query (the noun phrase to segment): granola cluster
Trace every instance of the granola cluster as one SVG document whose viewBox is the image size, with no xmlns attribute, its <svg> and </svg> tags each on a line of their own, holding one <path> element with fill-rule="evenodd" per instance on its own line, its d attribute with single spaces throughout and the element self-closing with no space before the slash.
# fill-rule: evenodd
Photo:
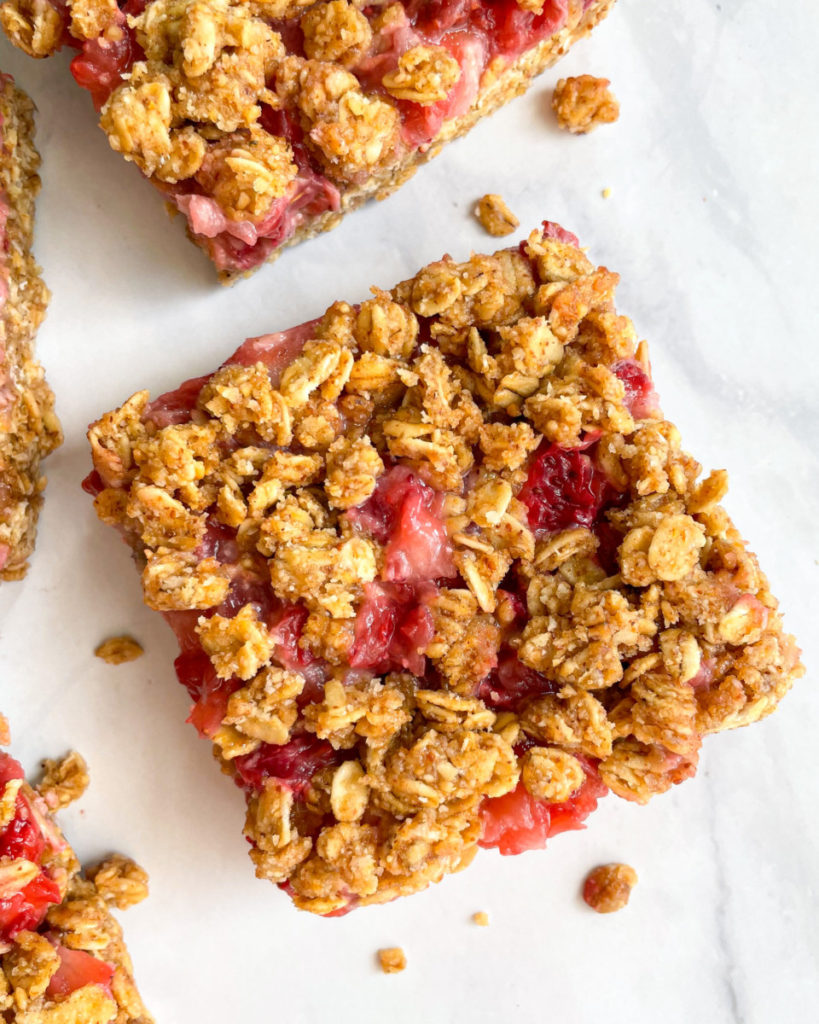
<svg viewBox="0 0 819 1024">
<path fill-rule="evenodd" d="M 601 914 L 613 913 L 622 909 L 628 904 L 631 893 L 638 880 L 636 872 L 629 864 L 613 863 L 596 867 L 588 874 L 583 887 L 583 899 L 590 908 Z"/>
<path fill-rule="evenodd" d="M 575 134 L 586 134 L 603 124 L 616 122 L 619 116 L 619 104 L 609 87 L 611 83 L 608 79 L 595 77 L 590 75 L 581 75 L 559 80 L 553 92 L 552 106 L 560 128 Z"/>
<path fill-rule="evenodd" d="M 80 796 L 88 781 L 84 761 L 74 752 L 59 762 L 45 761 L 45 774 L 36 791 L 26 784 L 16 762 L 0 752 L 0 771 L 4 780 L 0 794 L 0 830 L 15 829 L 19 845 L 28 843 L 33 825 L 41 836 L 40 843 L 26 849 L 21 857 L 2 860 L 4 902 L 0 912 L 0 1018 L 14 1024 L 151 1024 L 152 1020 L 143 1005 L 133 981 L 131 962 L 118 924 L 109 912 L 108 903 L 124 909 L 147 896 L 147 874 L 131 860 L 116 854 L 81 875 L 80 866 L 50 813 Z M 28 859 L 41 844 L 40 863 Z M 48 894 L 42 907 L 33 892 Z M 14 825 L 24 819 L 31 823 L 24 830 Z M 40 877 L 36 891 L 31 883 Z"/>
<path fill-rule="evenodd" d="M 617 275 L 593 266 L 567 233 L 548 224 L 520 247 L 457 262 L 447 257 L 357 306 L 336 302 L 319 320 L 288 335 L 251 340 L 211 378 L 151 404 L 143 391 L 90 427 L 97 511 L 129 537 L 143 564 L 144 600 L 167 614 L 186 650 L 201 650 L 210 675 L 182 678 L 195 698 L 194 720 L 213 741 L 219 762 L 248 790 L 247 834 L 258 875 L 286 886 L 299 907 L 326 914 L 411 893 L 466 865 L 504 815 L 525 804 L 530 814 L 575 815 L 593 781 L 639 803 L 694 774 L 703 737 L 768 715 L 801 671 L 794 642 L 785 633 L 764 576 L 720 504 L 728 482 L 722 470 L 705 478 L 657 407 L 644 345 L 612 302 Z M 277 351 L 292 336 L 301 348 L 283 367 Z"/>
</svg>

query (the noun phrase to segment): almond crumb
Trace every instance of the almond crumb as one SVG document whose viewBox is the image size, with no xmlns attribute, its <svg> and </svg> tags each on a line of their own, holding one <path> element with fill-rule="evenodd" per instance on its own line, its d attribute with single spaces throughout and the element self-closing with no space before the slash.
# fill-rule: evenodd
<svg viewBox="0 0 819 1024">
<path fill-rule="evenodd" d="M 488 913 L 484 911 L 480 911 L 472 914 L 472 920 L 474 924 L 483 927 L 487 927 L 490 922 Z"/>
<path fill-rule="evenodd" d="M 385 974 L 399 973 L 405 969 L 407 963 L 405 953 L 401 947 L 392 947 L 378 950 L 378 958 L 381 969 Z"/>
<path fill-rule="evenodd" d="M 110 638 L 99 645 L 94 652 L 96 656 L 109 664 L 117 665 L 135 660 L 144 654 L 142 646 L 130 636 L 124 635 Z"/>
<path fill-rule="evenodd" d="M 591 871 L 585 881 L 583 889 L 583 898 L 587 905 L 597 912 L 603 914 L 611 913 L 622 909 L 627 905 L 631 892 L 638 880 L 637 874 L 631 866 L 620 863 L 614 863 L 599 866 Z"/>
</svg>

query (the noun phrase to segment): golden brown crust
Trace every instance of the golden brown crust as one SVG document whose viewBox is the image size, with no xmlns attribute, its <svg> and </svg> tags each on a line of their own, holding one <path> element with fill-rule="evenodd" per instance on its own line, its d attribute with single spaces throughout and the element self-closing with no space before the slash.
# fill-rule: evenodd
<svg viewBox="0 0 819 1024">
<path fill-rule="evenodd" d="M 43 369 L 34 357 L 34 337 L 44 316 L 49 296 L 31 252 L 34 221 L 34 199 L 39 189 L 39 158 L 33 145 L 33 104 L 6 76 L 0 76 L 0 111 L 2 142 L 0 149 L 0 201 L 8 212 L 4 230 L 7 244 L 4 266 L 0 266 L 0 295 L 8 291 L 0 315 L 0 579 L 12 580 L 21 578 L 27 570 L 27 560 L 34 547 L 37 521 L 46 480 L 40 469 L 41 460 L 62 442 L 61 428 L 53 410 L 54 398 L 44 378 Z"/>
</svg>

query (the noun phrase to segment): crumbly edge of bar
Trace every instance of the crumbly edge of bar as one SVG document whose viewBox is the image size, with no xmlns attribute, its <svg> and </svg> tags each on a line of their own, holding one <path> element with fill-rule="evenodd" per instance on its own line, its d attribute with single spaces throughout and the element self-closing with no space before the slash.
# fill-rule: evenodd
<svg viewBox="0 0 819 1024">
<path fill-rule="evenodd" d="M 8 243 L 7 255 L 8 295 L 0 319 L 0 345 L 6 356 L 0 363 L 0 375 L 7 375 L 12 395 L 9 407 L 0 415 L 0 542 L 11 550 L 0 575 L 0 580 L 19 580 L 27 570 L 27 560 L 33 550 L 45 479 L 41 472 L 41 461 L 62 442 L 62 433 L 54 411 L 54 398 L 34 353 L 34 337 L 44 317 L 50 296 L 31 252 L 35 199 L 41 183 L 37 172 L 40 162 L 34 143 L 33 105 L 29 98 L 9 81 L 3 84 L 0 99 L 2 143 L 0 150 L 0 193 L 10 208 L 6 228 Z"/>
<path fill-rule="evenodd" d="M 793 638 L 786 635 L 765 577 L 720 503 L 728 488 L 722 470 L 698 481 L 701 466 L 681 448 L 678 430 L 653 408 L 633 419 L 623 383 L 610 368 L 625 360 L 647 370 L 647 348 L 612 302 L 618 275 L 592 265 L 580 249 L 534 231 L 521 253 L 511 248 L 458 263 L 447 257 L 357 307 L 335 303 L 274 389 L 264 367 L 227 364 L 203 384 L 191 422 L 156 427 L 143 391 L 90 427 L 94 465 L 106 486 L 95 502 L 100 519 L 121 529 L 139 553 L 146 604 L 163 612 L 217 609 L 228 593 L 230 573 L 215 559 L 196 558 L 208 511 L 236 531 L 242 562 L 261 566 L 277 599 L 302 602 L 309 611 L 304 640 L 332 669 L 322 700 L 297 714 L 298 677 L 271 664 L 275 642 L 252 605 L 197 621 L 199 640 L 221 678 L 243 680 L 213 741 L 223 769 L 233 774 L 235 758 L 292 738 L 294 725 L 357 758 L 313 776 L 306 799 L 309 813 L 337 820 L 314 836 L 299 831 L 306 814 L 287 787 L 270 780 L 249 801 L 246 830 L 258 876 L 289 884 L 297 906 L 320 913 L 387 900 L 416 891 L 469 863 L 481 835 L 480 802 L 523 786 L 535 798 L 564 803 L 584 780 L 580 758 L 595 761 L 605 786 L 621 797 L 641 803 L 694 775 L 703 736 L 753 722 L 770 713 L 803 670 Z M 378 579 L 385 552 L 376 541 L 358 536 L 337 513 L 366 501 L 385 469 L 381 455 L 400 462 L 448 497 L 444 516 L 462 581 L 442 589 L 431 605 L 436 632 L 425 650 L 441 677 L 441 690 L 423 690 L 407 672 L 342 683 L 354 620 L 368 580 Z M 624 500 L 606 507 L 618 537 L 613 576 L 595 558 L 601 540 L 586 527 L 572 526 L 535 538 L 519 493 L 541 441 L 570 450 L 599 434 L 597 459 Z M 509 711 L 493 711 L 475 693 L 513 611 L 498 590 L 512 565 L 525 583 L 526 625 L 513 639 L 520 662 L 561 687 Z M 338 402 L 358 428 L 347 436 L 333 412 Z M 361 820 L 368 808 L 390 824 L 385 833 Z M 416 349 L 420 317 L 436 341 Z M 513 748 L 524 737 L 538 745 L 519 756 Z M 304 451 L 286 451 L 294 436 Z M 468 470 L 471 490 L 459 493 Z"/>
<path fill-rule="evenodd" d="M 533 79 L 552 66 L 606 17 L 617 0 L 602 0 L 589 8 L 574 28 L 566 28 L 527 51 L 509 65 L 494 79 L 482 84 L 479 94 L 471 108 L 461 116 L 445 123 L 436 137 L 425 151 L 415 150 L 398 165 L 380 171 L 360 186 L 341 189 L 341 210 L 325 212 L 304 222 L 265 262 L 274 262 L 284 249 L 315 237 L 338 226 L 345 215 L 360 207 L 371 199 L 384 200 L 406 183 L 422 165 L 439 155 L 445 145 L 465 135 L 480 121 L 525 92 Z M 220 271 L 218 276 L 222 284 L 231 284 L 242 278 L 250 276 L 264 264 L 245 272 Z M 205 246 L 188 230 L 189 239 L 205 250 Z"/>
<path fill-rule="evenodd" d="M 133 978 L 133 967 L 119 924 L 110 912 L 103 889 L 83 873 L 79 863 L 55 819 L 48 813 L 51 825 L 64 846 L 47 864 L 63 892 L 62 902 L 51 907 L 37 932 L 21 931 L 0 956 L 0 1019 L 8 1024 L 153 1024 L 153 1019 L 144 1007 Z M 56 965 L 46 941 L 40 937 L 44 930 L 66 948 L 85 952 L 115 968 L 108 996 L 96 985 L 88 985 L 76 990 L 67 998 L 54 1000 L 44 992 Z M 41 794 L 24 781 L 19 791 L 32 803 L 37 802 L 42 813 L 47 813 Z"/>
</svg>

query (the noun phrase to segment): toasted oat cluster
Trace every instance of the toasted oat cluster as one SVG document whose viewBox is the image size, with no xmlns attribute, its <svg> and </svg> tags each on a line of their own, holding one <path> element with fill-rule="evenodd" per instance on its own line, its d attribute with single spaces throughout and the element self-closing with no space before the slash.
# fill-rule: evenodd
<svg viewBox="0 0 819 1024">
<path fill-rule="evenodd" d="M 502 237 L 514 232 L 520 223 L 518 219 L 509 208 L 501 196 L 497 194 L 485 194 L 477 203 L 475 209 L 475 215 L 488 234 L 497 237 Z"/>
<path fill-rule="evenodd" d="M 553 94 L 552 106 L 561 128 L 575 134 L 586 134 L 602 124 L 617 122 L 619 115 L 619 104 L 610 89 L 610 80 L 603 78 L 597 78 L 588 74 L 559 80 Z"/>
<path fill-rule="evenodd" d="M 94 651 L 95 656 L 109 664 L 116 665 L 130 662 L 141 657 L 144 651 L 141 645 L 134 639 L 126 634 L 109 638 L 101 643 Z"/>
<path fill-rule="evenodd" d="M 583 899 L 590 908 L 601 914 L 613 913 L 622 909 L 628 904 L 632 889 L 636 886 L 638 880 L 636 872 L 629 864 L 613 863 L 599 866 L 591 871 L 584 882 Z"/>
<path fill-rule="evenodd" d="M 34 337 L 45 315 L 49 296 L 31 252 L 34 223 L 34 201 L 39 188 L 39 157 L 33 145 L 33 105 L 8 76 L 0 73 L 0 580 L 22 579 L 28 567 L 27 560 L 34 548 L 37 522 L 46 480 L 41 471 L 41 460 L 56 448 L 62 440 L 60 426 L 53 411 L 54 399 L 34 354 Z"/>
<path fill-rule="evenodd" d="M 448 256 L 356 306 L 337 301 L 318 321 L 246 342 L 216 373 L 153 401 L 142 391 L 89 428 L 95 470 L 86 482 L 101 519 L 121 530 L 138 555 L 146 604 L 162 612 L 181 641 L 176 671 L 194 701 L 191 720 L 248 797 L 246 832 L 257 874 L 283 886 L 300 908 L 328 915 L 413 892 L 468 864 L 480 845 L 514 854 L 544 845 L 548 836 L 579 826 L 606 791 L 642 803 L 694 774 L 704 735 L 755 721 L 772 711 L 801 670 L 794 640 L 785 633 L 764 576 L 720 504 L 728 485 L 723 470 L 700 479 L 700 469 L 658 407 L 644 344 L 613 305 L 617 274 L 593 265 L 568 232 L 548 222 L 518 247 L 457 262 Z"/>
<path fill-rule="evenodd" d="M 52 809 L 65 806 L 82 793 L 88 779 L 83 760 L 74 752 L 60 762 L 47 761 L 44 779 L 35 791 L 25 782 L 19 762 L 0 751 L 0 1019 L 11 1024 L 152 1024 L 133 982 L 131 962 L 119 926 L 109 912 L 109 903 L 121 908 L 135 904 L 147 895 L 147 875 L 130 859 L 115 855 L 84 874 L 51 814 Z"/>
<path fill-rule="evenodd" d="M 398 187 L 431 152 L 429 148 L 467 130 L 477 119 L 522 91 L 526 81 L 560 56 L 604 16 L 615 0 L 439 0 L 397 0 L 366 5 L 352 0 L 126 0 L 2 0 L 0 23 L 12 42 L 33 57 L 47 56 L 67 44 L 79 50 L 71 65 L 76 81 L 91 92 L 110 145 L 141 170 L 187 220 L 190 234 L 226 278 L 253 269 L 276 253 L 283 243 L 336 225 L 342 211 Z"/>
</svg>

